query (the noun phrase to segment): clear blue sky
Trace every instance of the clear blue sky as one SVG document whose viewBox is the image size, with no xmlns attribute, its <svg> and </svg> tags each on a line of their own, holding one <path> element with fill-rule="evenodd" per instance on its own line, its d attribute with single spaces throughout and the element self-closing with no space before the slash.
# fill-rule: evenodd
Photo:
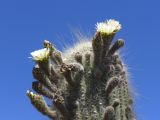
<svg viewBox="0 0 160 120">
<path fill-rule="evenodd" d="M 95 30 L 95 23 L 112 18 L 120 21 L 122 25 L 123 29 L 118 33 L 117 37 L 124 38 L 126 41 L 126 45 L 122 52 L 125 60 L 129 67 L 130 79 L 136 92 L 135 99 L 136 97 L 136 107 L 135 105 L 138 120 L 160 120 L 160 112 L 159 108 L 160 94 L 160 41 L 160 0 L 0 0 L 0 52 L 1 56 L 0 63 L 0 79 L 1 83 L 0 92 L 0 120 L 47 120 L 47 118 L 40 114 L 33 108 L 25 94 L 27 89 L 31 88 L 31 83 L 33 80 L 31 73 L 33 62 L 28 57 L 30 56 L 30 52 L 34 50 L 42 47 L 42 41 L 45 39 L 51 40 L 58 48 L 62 49 L 61 38 L 66 43 L 71 42 L 73 35 L 71 31 L 71 28 L 81 29 L 84 33 L 93 35 Z"/>
</svg>

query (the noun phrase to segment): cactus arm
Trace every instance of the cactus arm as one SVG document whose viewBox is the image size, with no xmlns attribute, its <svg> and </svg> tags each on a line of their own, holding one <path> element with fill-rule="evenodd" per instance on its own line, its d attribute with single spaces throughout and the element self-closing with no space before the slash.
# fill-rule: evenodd
<svg viewBox="0 0 160 120">
<path fill-rule="evenodd" d="M 46 103 L 43 97 L 39 95 L 35 94 L 30 91 L 27 91 L 27 94 L 29 98 L 30 99 L 33 106 L 40 112 L 45 115 L 54 120 L 54 118 L 55 120 L 57 115 L 56 111 L 51 110 Z"/>
</svg>

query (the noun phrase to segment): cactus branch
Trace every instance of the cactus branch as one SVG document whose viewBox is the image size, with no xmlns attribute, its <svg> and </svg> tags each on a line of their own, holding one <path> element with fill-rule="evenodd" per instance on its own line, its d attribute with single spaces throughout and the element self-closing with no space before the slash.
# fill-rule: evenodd
<svg viewBox="0 0 160 120">
<path fill-rule="evenodd" d="M 92 43 L 94 55 L 94 63 L 95 67 L 97 64 L 98 66 L 101 61 L 102 52 L 103 48 L 103 42 L 101 37 L 102 37 L 100 32 L 96 33 L 96 34 L 94 38 L 93 37 Z"/>
<path fill-rule="evenodd" d="M 116 41 L 110 49 L 108 53 L 109 55 L 113 55 L 118 49 L 124 46 L 124 40 L 120 39 Z"/>
<path fill-rule="evenodd" d="M 44 99 L 42 96 L 35 94 L 30 91 L 27 91 L 27 94 L 31 101 L 31 102 L 35 107 L 38 111 L 45 115 L 54 120 L 56 117 L 57 116 L 56 111 L 53 111 L 49 108 Z"/>
</svg>

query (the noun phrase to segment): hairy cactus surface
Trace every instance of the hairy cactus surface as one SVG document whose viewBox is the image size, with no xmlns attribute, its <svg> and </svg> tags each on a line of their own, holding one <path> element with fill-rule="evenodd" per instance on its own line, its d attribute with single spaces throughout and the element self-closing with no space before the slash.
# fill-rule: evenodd
<svg viewBox="0 0 160 120">
<path fill-rule="evenodd" d="M 96 25 L 96 32 L 92 40 L 88 41 L 82 41 L 75 45 L 74 47 L 67 50 L 62 53 L 53 46 L 50 41 L 44 40 L 44 48 L 31 53 L 32 57 L 36 64 L 32 69 L 33 77 L 37 80 L 32 83 L 32 89 L 37 93 L 33 93 L 30 89 L 26 92 L 33 106 L 40 112 L 48 117 L 53 120 L 135 120 L 132 106 L 133 102 L 132 98 L 128 84 L 127 72 L 124 64 L 122 61 L 120 56 L 117 51 L 124 45 L 124 41 L 121 39 L 119 39 L 113 43 L 112 42 L 115 35 L 121 28 L 119 22 L 111 19 L 107 21 L 98 23 Z M 52 104 L 50 105 L 44 100 L 47 98 L 51 99 Z"/>
</svg>

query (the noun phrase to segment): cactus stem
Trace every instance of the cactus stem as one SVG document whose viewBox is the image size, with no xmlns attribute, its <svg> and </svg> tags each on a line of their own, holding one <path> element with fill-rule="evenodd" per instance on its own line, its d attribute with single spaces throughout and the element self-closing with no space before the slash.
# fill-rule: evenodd
<svg viewBox="0 0 160 120">
<path fill-rule="evenodd" d="M 107 96 L 109 95 L 114 88 L 118 85 L 119 81 L 117 77 L 112 77 L 107 83 L 106 89 L 105 89 Z"/>
<path fill-rule="evenodd" d="M 75 59 L 78 63 L 82 64 L 82 56 L 78 51 L 75 55 Z"/>
<path fill-rule="evenodd" d="M 86 53 L 85 56 L 85 65 L 86 67 L 90 67 L 91 61 L 91 59 L 90 61 L 91 57 L 90 53 Z"/>
<path fill-rule="evenodd" d="M 94 54 L 94 66 L 100 65 L 99 64 L 101 61 L 102 52 L 103 48 L 102 46 L 103 42 L 101 37 L 101 33 L 99 32 L 98 31 L 92 41 L 92 45 Z"/>
<path fill-rule="evenodd" d="M 74 86 L 74 82 L 72 78 L 71 71 L 72 69 L 73 71 L 73 66 L 65 64 L 64 62 L 61 66 L 60 71 L 64 76 L 66 80 L 69 84 L 69 85 Z"/>
<path fill-rule="evenodd" d="M 108 54 L 109 48 L 113 39 L 114 35 L 115 34 L 109 35 L 105 34 L 102 36 L 103 44 L 103 48 L 102 55 L 102 59 Z"/>
<path fill-rule="evenodd" d="M 109 51 L 108 54 L 108 55 L 112 55 L 119 49 L 124 46 L 124 40 L 120 39 L 118 39 L 112 46 Z"/>
<path fill-rule="evenodd" d="M 111 106 L 107 106 L 105 111 L 104 118 L 103 120 L 114 120 L 114 118 L 115 112 L 113 107 Z"/>
<path fill-rule="evenodd" d="M 63 62 L 61 54 L 61 52 L 57 50 L 53 50 L 55 51 L 51 51 L 50 56 L 51 60 L 58 65 L 61 65 Z"/>
<path fill-rule="evenodd" d="M 55 71 L 53 66 L 51 66 L 51 73 L 50 77 L 52 84 L 57 84 L 59 77 L 56 71 L 56 69 Z"/>
<path fill-rule="evenodd" d="M 55 90 L 55 89 L 50 80 L 47 76 L 48 75 L 43 74 L 43 73 L 39 67 L 39 66 L 36 65 L 33 69 L 32 71 L 33 77 L 39 81 L 47 87 L 50 91 L 54 92 Z"/>
<path fill-rule="evenodd" d="M 57 109 L 63 116 L 63 120 L 68 120 L 68 115 L 69 115 L 68 111 L 62 102 L 58 100 L 54 100 L 53 103 L 54 105 Z"/>
<path fill-rule="evenodd" d="M 53 96 L 51 92 L 46 89 L 45 88 L 39 81 L 35 81 L 33 82 L 32 83 L 32 89 L 33 89 L 38 93 L 42 95 L 51 99 L 53 99 Z"/>
</svg>

